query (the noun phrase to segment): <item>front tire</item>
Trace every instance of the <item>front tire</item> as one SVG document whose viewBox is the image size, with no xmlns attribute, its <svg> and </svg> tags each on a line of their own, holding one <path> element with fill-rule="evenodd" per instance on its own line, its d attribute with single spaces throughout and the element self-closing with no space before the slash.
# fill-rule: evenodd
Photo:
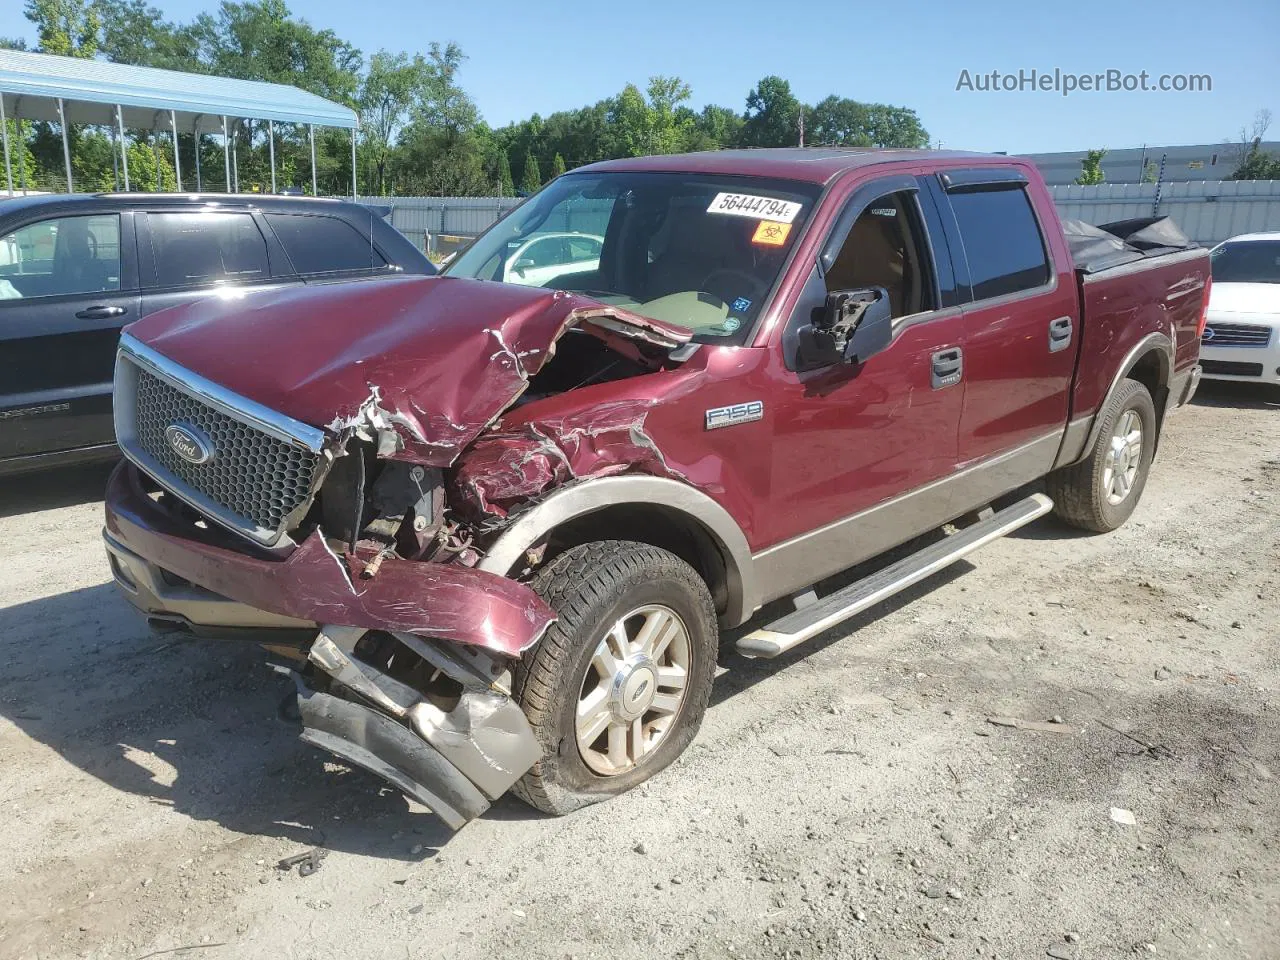
<svg viewBox="0 0 1280 960">
<path fill-rule="evenodd" d="M 1110 532 L 1120 527 L 1131 515 L 1142 495 L 1154 454 L 1157 427 L 1154 403 L 1146 387 L 1137 381 L 1126 379 L 1104 411 L 1098 437 L 1085 460 L 1050 474 L 1046 482 L 1047 492 L 1054 501 L 1056 515 L 1069 524 L 1091 532 Z"/>
<path fill-rule="evenodd" d="M 624 792 L 645 781 L 674 761 L 694 738 L 706 709 L 714 673 L 718 640 L 715 610 L 706 584 L 688 564 L 658 547 L 626 541 L 601 541 L 575 547 L 558 556 L 536 575 L 531 585 L 558 614 L 542 640 L 517 664 L 514 692 L 542 748 L 543 756 L 512 790 L 516 795 L 543 812 L 560 815 Z"/>
</svg>

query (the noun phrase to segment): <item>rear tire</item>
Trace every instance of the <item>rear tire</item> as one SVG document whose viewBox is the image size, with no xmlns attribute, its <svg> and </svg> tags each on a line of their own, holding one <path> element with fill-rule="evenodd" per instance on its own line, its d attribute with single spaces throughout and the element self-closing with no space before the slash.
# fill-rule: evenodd
<svg viewBox="0 0 1280 960">
<path fill-rule="evenodd" d="M 535 576 L 531 584 L 556 612 L 558 620 L 516 666 L 513 691 L 533 729 L 544 755 L 512 789 L 516 795 L 541 811 L 559 816 L 619 794 L 645 781 L 674 761 L 694 739 L 707 706 L 715 668 L 718 638 L 716 615 L 708 588 L 696 571 L 674 555 L 650 545 L 624 541 L 601 541 L 578 546 L 557 557 Z"/>
<path fill-rule="evenodd" d="M 1137 381 L 1126 379 L 1100 415 L 1102 419 L 1097 439 L 1086 459 L 1050 474 L 1046 481 L 1046 490 L 1054 502 L 1056 515 L 1070 525 L 1092 532 L 1110 532 L 1121 526 L 1133 512 L 1143 492 L 1154 453 L 1157 427 L 1154 403 L 1146 387 Z"/>
</svg>

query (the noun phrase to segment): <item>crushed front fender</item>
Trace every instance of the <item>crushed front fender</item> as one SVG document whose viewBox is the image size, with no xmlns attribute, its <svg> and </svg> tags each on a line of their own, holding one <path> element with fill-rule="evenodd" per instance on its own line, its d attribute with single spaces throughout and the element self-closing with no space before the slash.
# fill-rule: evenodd
<svg viewBox="0 0 1280 960">
<path fill-rule="evenodd" d="M 284 559 L 247 555 L 240 544 L 227 542 L 227 535 L 182 524 L 145 494 L 134 467 L 123 463 L 111 474 L 106 497 L 106 529 L 124 547 L 170 574 L 245 605 L 299 620 L 429 636 L 514 657 L 537 642 L 554 618 L 551 608 L 527 586 L 504 577 L 458 565 L 391 559 L 383 563 L 375 579 L 360 579 L 358 568 L 334 552 L 317 530 Z"/>
</svg>

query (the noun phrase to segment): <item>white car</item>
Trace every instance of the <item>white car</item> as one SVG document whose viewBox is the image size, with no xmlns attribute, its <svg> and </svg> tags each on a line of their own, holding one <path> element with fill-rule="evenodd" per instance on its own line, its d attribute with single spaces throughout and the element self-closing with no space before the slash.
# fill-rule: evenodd
<svg viewBox="0 0 1280 960">
<path fill-rule="evenodd" d="M 1227 240 L 1211 250 L 1213 276 L 1207 322 L 1201 341 L 1201 364 L 1204 378 L 1280 384 L 1280 232 L 1241 235 Z"/>
<path fill-rule="evenodd" d="M 503 282 L 529 286 L 543 286 L 561 276 L 598 270 L 603 238 L 592 234 L 569 232 L 536 234 L 524 240 L 508 252 L 503 271 Z"/>
</svg>

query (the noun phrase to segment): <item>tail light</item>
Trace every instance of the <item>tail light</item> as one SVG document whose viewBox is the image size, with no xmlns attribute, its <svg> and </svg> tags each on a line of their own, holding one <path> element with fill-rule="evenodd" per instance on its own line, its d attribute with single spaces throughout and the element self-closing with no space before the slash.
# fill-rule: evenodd
<svg viewBox="0 0 1280 960">
<path fill-rule="evenodd" d="M 1202 337 L 1207 323 L 1208 313 L 1212 283 L 1212 277 L 1207 275 L 1203 290 L 1203 300 L 1201 312 L 1197 328 L 1197 338 Z"/>
</svg>

